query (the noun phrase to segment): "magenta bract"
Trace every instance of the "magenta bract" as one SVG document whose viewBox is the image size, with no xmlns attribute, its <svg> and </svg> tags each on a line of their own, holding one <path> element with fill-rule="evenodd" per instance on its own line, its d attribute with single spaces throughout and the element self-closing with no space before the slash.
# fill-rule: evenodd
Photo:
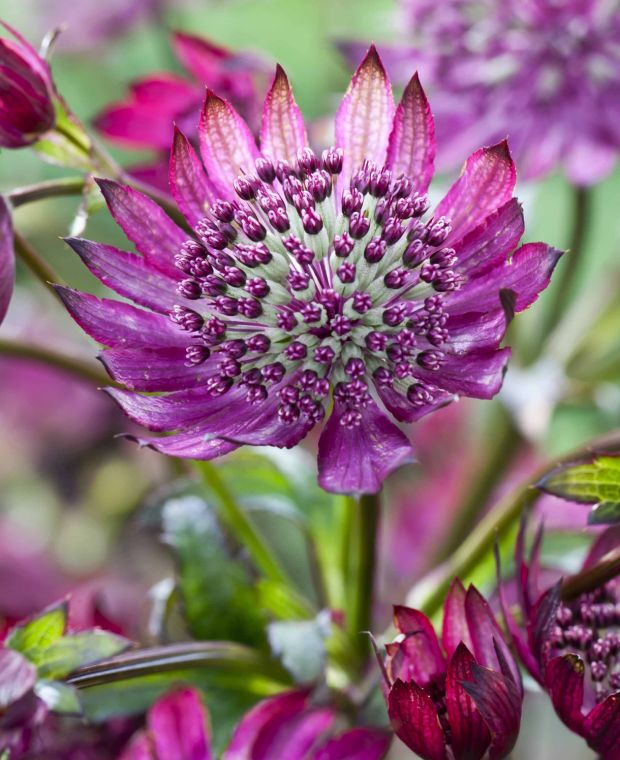
<svg viewBox="0 0 620 760">
<path fill-rule="evenodd" d="M 523 215 L 513 194 L 515 171 L 506 143 L 478 150 L 468 160 L 461 175 L 430 215 L 427 188 L 433 172 L 434 130 L 431 111 L 416 76 L 395 108 L 389 80 L 373 47 L 356 72 L 336 116 L 336 146 L 318 156 L 309 148 L 305 126 L 284 71 L 279 66 L 264 105 L 259 149 L 248 126 L 231 105 L 209 90 L 200 121 L 200 159 L 181 132 L 176 133 L 170 167 L 171 191 L 192 230 L 191 237 L 142 194 L 107 179 L 98 182 L 111 212 L 140 255 L 86 240 L 68 240 L 95 276 L 140 307 L 60 288 L 65 303 L 82 328 L 106 347 L 101 358 L 112 377 L 129 389 L 110 392 L 132 419 L 153 430 L 173 435 L 141 438 L 140 443 L 175 456 L 211 460 L 244 444 L 292 447 L 328 416 L 318 444 L 319 485 L 333 492 L 374 493 L 392 470 L 413 458 L 410 442 L 395 422 L 412 422 L 463 395 L 490 399 L 500 389 L 510 351 L 500 347 L 510 312 L 526 309 L 546 286 L 561 252 L 539 242 L 516 248 L 523 233 Z"/>
<path fill-rule="evenodd" d="M 519 730 L 523 695 L 519 670 L 486 601 L 472 585 L 466 590 L 459 581 L 455 580 L 446 599 L 441 643 L 429 619 L 419 611 L 401 606 L 394 607 L 394 623 L 399 634 L 393 643 L 386 645 L 387 657 L 385 666 L 386 694 L 390 719 L 395 732 L 406 745 L 425 760 L 481 760 L 484 756 L 493 760 L 507 757 L 514 746 Z"/>
<path fill-rule="evenodd" d="M 53 96 L 54 89 L 48 64 L 26 40 L 8 25 L 0 22 L 15 39 L 0 38 L 0 146 L 8 148 L 18 148 L 30 145 L 53 127 L 55 119 Z"/>
<path fill-rule="evenodd" d="M 620 576 L 569 602 L 560 601 L 560 583 L 546 589 L 540 589 L 540 550 L 543 531 L 538 532 L 528 562 L 525 555 L 525 522 L 521 530 L 515 553 L 520 611 L 525 624 L 523 628 L 518 625 L 507 603 L 505 589 L 499 587 L 503 612 L 514 646 L 531 675 L 548 691 L 558 716 L 569 728 L 583 737 L 591 748 L 604 760 L 616 760 L 620 755 Z M 595 540 L 583 566 L 584 570 L 595 564 L 609 552 L 620 547 L 620 527 L 616 526 L 606 530 Z"/>
</svg>

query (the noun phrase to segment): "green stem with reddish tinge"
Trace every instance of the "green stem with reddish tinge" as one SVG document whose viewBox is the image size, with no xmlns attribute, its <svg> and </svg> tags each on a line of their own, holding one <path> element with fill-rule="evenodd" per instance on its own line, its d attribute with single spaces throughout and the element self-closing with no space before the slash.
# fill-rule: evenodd
<svg viewBox="0 0 620 760">
<path fill-rule="evenodd" d="M 76 176 L 52 180 L 31 185 L 17 188 L 12 191 L 8 194 L 9 201 L 14 208 L 36 201 L 55 197 L 78 196 L 82 194 L 86 182 L 82 176 Z"/>
<path fill-rule="evenodd" d="M 109 386 L 124 387 L 111 380 L 103 370 L 98 368 L 96 363 L 76 357 L 45 347 L 34 344 L 25 343 L 7 338 L 0 338 L 0 355 L 9 356 L 39 362 L 63 371 L 97 386 Z"/>
<path fill-rule="evenodd" d="M 53 284 L 64 284 L 63 280 L 30 243 L 19 233 L 15 231 L 14 236 L 14 247 L 16 256 L 22 261 L 45 287 L 56 297 L 58 297 Z"/>
</svg>

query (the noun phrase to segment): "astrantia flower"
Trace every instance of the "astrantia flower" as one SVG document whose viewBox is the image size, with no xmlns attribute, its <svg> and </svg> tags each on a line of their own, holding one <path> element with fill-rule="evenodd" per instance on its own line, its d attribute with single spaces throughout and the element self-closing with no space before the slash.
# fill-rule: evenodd
<svg viewBox="0 0 620 760">
<path fill-rule="evenodd" d="M 48 65 L 31 45 L 17 32 L 6 24 L 0 23 L 16 40 L 0 37 L 0 147 L 18 148 L 30 145 L 53 127 L 55 120 L 55 112 L 53 98 L 54 89 L 50 70 Z"/>
<path fill-rule="evenodd" d="M 150 75 L 133 83 L 125 100 L 109 105 L 95 120 L 95 126 L 110 141 L 133 148 L 151 149 L 168 152 L 175 123 L 190 139 L 197 137 L 199 116 L 206 85 L 219 95 L 229 100 L 246 121 L 253 125 L 258 121 L 259 105 L 256 84 L 257 75 L 262 68 L 257 58 L 247 54 L 233 52 L 204 38 L 175 31 L 170 39 L 176 56 L 191 75 L 191 80 L 166 72 Z M 165 157 L 161 161 L 139 170 L 139 177 L 146 179 L 165 174 Z M 163 163 L 163 172 L 157 171 Z"/>
<path fill-rule="evenodd" d="M 449 0 L 439 3 L 426 0 L 402 0 L 401 30 L 406 29 L 408 47 L 403 46 L 386 54 L 386 60 L 405 82 L 409 69 L 417 66 L 433 88 L 433 103 L 437 118 L 439 155 L 444 167 L 457 167 L 465 150 L 508 136 L 521 177 L 536 178 L 562 165 L 571 181 L 579 185 L 596 182 L 612 169 L 620 148 L 620 5 L 606 0 Z"/>
<path fill-rule="evenodd" d="M 506 328 L 506 311 L 526 309 L 547 284 L 560 252 L 541 243 L 527 244 L 514 251 L 523 232 L 522 210 L 512 195 L 516 172 L 505 143 L 475 152 L 468 160 L 462 174 L 430 216 L 427 191 L 433 170 L 433 118 L 417 77 L 413 78 L 395 110 L 388 78 L 373 47 L 358 69 L 336 116 L 336 146 L 318 156 L 308 147 L 304 123 L 283 70 L 279 67 L 264 105 L 260 153 L 246 124 L 228 103 L 209 91 L 201 118 L 200 149 L 208 177 L 186 138 L 177 132 L 171 164 L 171 190 L 194 232 L 190 238 L 153 203 L 136 191 L 107 180 L 99 182 L 111 212 L 142 256 L 84 240 L 68 240 L 93 273 L 109 286 L 151 311 L 60 289 L 70 312 L 89 334 L 108 347 L 101 357 L 111 376 L 131 390 L 111 392 L 131 418 L 155 431 L 174 431 L 173 436 L 141 438 L 141 443 L 172 455 L 211 460 L 244 444 L 292 447 L 326 418 L 319 444 L 319 483 L 329 491 L 376 492 L 389 472 L 412 458 L 409 440 L 390 418 L 409 423 L 453 400 L 459 394 L 489 399 L 499 390 L 510 350 L 498 348 Z"/>
<path fill-rule="evenodd" d="M 522 700 L 522 687 L 518 668 L 486 601 L 472 585 L 466 590 L 457 579 L 453 584 L 446 599 L 441 644 L 428 617 L 416 610 L 400 606 L 394 607 L 394 624 L 400 635 L 385 648 L 388 654 L 384 670 L 389 717 L 397 736 L 423 760 L 494 760 L 507 757 L 514 746 L 519 732 Z"/>
<path fill-rule="evenodd" d="M 604 760 L 617 760 L 620 756 L 620 575 L 607 581 L 594 590 L 569 601 L 561 601 L 559 584 L 545 590 L 540 588 L 540 551 L 542 532 L 538 533 L 529 563 L 525 559 L 523 527 L 516 548 L 516 560 L 520 613 L 525 625 L 521 629 L 508 607 L 504 592 L 501 597 L 505 619 L 520 658 L 531 674 L 549 693 L 558 716 L 571 729 L 583 737 L 591 748 Z M 620 547 L 620 528 L 612 527 L 603 532 L 594 543 L 581 569 L 587 572 L 610 552 Z"/>
<path fill-rule="evenodd" d="M 369 727 L 358 727 L 343 731 L 339 724 L 339 716 L 335 707 L 313 704 L 310 693 L 306 690 L 286 692 L 262 701 L 247 713 L 235 729 L 228 748 L 223 755 L 223 760 L 261 760 L 265 758 L 285 758 L 289 760 L 383 760 L 391 742 L 391 737 L 388 731 Z"/>
</svg>

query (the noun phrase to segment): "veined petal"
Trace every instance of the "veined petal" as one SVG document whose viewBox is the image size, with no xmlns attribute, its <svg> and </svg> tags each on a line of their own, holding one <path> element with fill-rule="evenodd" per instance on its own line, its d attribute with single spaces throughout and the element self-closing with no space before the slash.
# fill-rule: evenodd
<svg viewBox="0 0 620 760">
<path fill-rule="evenodd" d="M 10 212 L 8 205 L 4 198 L 0 195 L 0 324 L 5 317 L 13 291 L 15 276 L 15 264 L 13 246 L 13 233 Z"/>
<path fill-rule="evenodd" d="M 208 715 L 196 689 L 185 688 L 159 698 L 148 712 L 148 724 L 153 740 L 157 760 L 212 760 L 208 730 Z"/>
<path fill-rule="evenodd" d="M 617 760 L 620 755 L 620 693 L 616 692 L 592 709 L 585 720 L 584 727 L 586 739 L 589 745 L 606 760 Z"/>
<path fill-rule="evenodd" d="M 152 743 L 146 731 L 138 731 L 132 738 L 129 743 L 124 749 L 122 754 L 119 760 L 154 760 L 154 756 L 152 750 Z"/>
<path fill-rule="evenodd" d="M 178 271 L 174 263 L 174 257 L 187 238 L 187 234 L 168 217 L 159 205 L 143 194 L 129 187 L 107 179 L 98 179 L 97 183 L 115 220 L 123 230 L 128 238 L 150 265 L 178 280 Z"/>
<path fill-rule="evenodd" d="M 140 393 L 112 388 L 107 388 L 106 392 L 120 405 L 126 415 L 136 423 L 156 432 L 170 431 L 196 424 L 210 413 L 216 401 L 220 404 L 226 404 L 228 400 L 221 397 L 213 397 L 207 388 L 198 388 L 170 393 L 166 395 L 144 395 Z"/>
<path fill-rule="evenodd" d="M 99 343 L 111 347 L 142 347 L 149 348 L 160 347 L 183 346 L 187 345 L 187 338 L 167 317 L 140 309 L 125 303 L 109 299 L 103 299 L 62 286 L 55 286 L 56 290 L 71 315 L 84 331 Z"/>
<path fill-rule="evenodd" d="M 516 743 L 520 726 L 522 697 L 512 680 L 496 672 L 472 663 L 472 680 L 463 683 L 463 688 L 472 699 L 490 731 L 492 737 L 489 752 L 489 760 L 499 760 L 507 757 Z"/>
<path fill-rule="evenodd" d="M 136 348 L 112 348 L 104 350 L 99 358 L 112 378 L 118 382 L 133 390 L 147 392 L 160 392 L 180 390 L 201 385 L 217 371 L 207 364 L 186 367 L 184 347 L 171 346 L 156 348 L 141 347 Z"/>
<path fill-rule="evenodd" d="M 286 74 L 282 67 L 278 64 L 272 85 L 266 97 L 263 108 L 260 138 L 261 152 L 276 161 L 284 160 L 294 164 L 301 149 L 307 146 L 308 142 L 304 120 L 296 102 Z"/>
<path fill-rule="evenodd" d="M 0 652 L 0 709 L 4 710 L 24 696 L 35 685 L 37 678 L 36 667 L 28 661 L 18 652 L 8 648 L 2 648 Z"/>
<path fill-rule="evenodd" d="M 584 695 L 584 663 L 580 656 L 573 654 L 569 654 L 553 658 L 548 664 L 546 670 L 546 685 L 555 709 L 561 720 L 573 731 L 584 736 L 584 717 L 582 710 Z"/>
<path fill-rule="evenodd" d="M 403 464 L 413 461 L 413 453 L 408 438 L 385 415 L 372 400 L 367 407 L 361 410 L 362 418 L 360 424 L 352 428 L 345 427 L 340 421 L 345 410 L 337 403 L 320 437 L 318 456 L 319 483 L 325 490 L 342 493 L 375 493 L 379 491 L 383 481 L 390 473 Z"/>
<path fill-rule="evenodd" d="M 391 736 L 389 732 L 368 727 L 351 729 L 338 737 L 330 740 L 315 754 L 313 760 L 382 760 L 387 752 L 391 742 Z"/>
<path fill-rule="evenodd" d="M 402 393 L 389 387 L 376 385 L 377 392 L 382 402 L 386 408 L 398 421 L 411 423 L 417 421 L 431 412 L 439 409 L 455 401 L 457 397 L 455 395 L 445 391 L 439 391 L 434 394 L 432 402 L 421 406 L 413 406 Z"/>
<path fill-rule="evenodd" d="M 143 258 L 108 245 L 79 238 L 65 238 L 65 242 L 77 253 L 88 268 L 99 280 L 120 295 L 129 298 L 139 305 L 167 315 L 174 305 L 183 301 L 176 292 L 176 284 L 182 275 L 178 271 L 178 277 L 174 279 L 149 265 Z"/>
<path fill-rule="evenodd" d="M 452 655 L 448 666 L 446 682 L 446 705 L 452 736 L 452 747 L 455 757 L 459 760 L 481 760 L 490 744 L 491 738 L 489 730 L 475 704 L 461 683 L 472 680 L 473 676 L 474 657 L 464 643 L 460 643 Z"/>
<path fill-rule="evenodd" d="M 415 368 L 415 376 L 431 385 L 438 384 L 446 391 L 476 398 L 489 399 L 496 395 L 501 387 L 507 363 L 511 353 L 509 347 L 497 350 L 472 352 L 461 356 L 446 354 L 440 370 L 426 370 L 420 367 Z"/>
<path fill-rule="evenodd" d="M 435 217 L 444 216 L 452 221 L 452 231 L 446 243 L 459 239 L 483 222 L 485 218 L 511 199 L 516 181 L 516 170 L 505 140 L 493 147 L 480 149 L 469 157 L 459 177 L 435 210 Z"/>
<path fill-rule="evenodd" d="M 133 440 L 141 446 L 150 448 L 166 455 L 208 461 L 225 455 L 239 448 L 237 444 L 214 437 L 199 426 L 165 437 L 137 437 L 133 435 L 125 435 L 128 439 Z"/>
<path fill-rule="evenodd" d="M 433 176 L 435 151 L 435 132 L 434 121 L 428 101 L 416 73 L 406 87 L 394 117 L 392 130 L 389 141 L 386 164 L 396 176 L 404 174 L 414 179 L 414 190 L 421 193 L 426 192 Z"/>
<path fill-rule="evenodd" d="M 399 648 L 389 664 L 390 675 L 392 680 L 399 679 L 406 682 L 412 680 L 424 687 L 439 677 L 445 672 L 446 662 L 438 639 L 433 626 L 426 616 L 418 610 L 398 605 L 394 609 L 393 619 L 395 627 L 405 638 L 394 643 Z"/>
<path fill-rule="evenodd" d="M 181 131 L 175 127 L 173 145 L 170 160 L 169 176 L 171 192 L 178 206 L 190 225 L 195 226 L 198 221 L 203 218 L 208 207 L 216 198 L 215 190 L 205 173 L 202 164 L 189 141 Z"/>
<path fill-rule="evenodd" d="M 208 89 L 199 126 L 200 152 L 209 177 L 221 197 L 234 197 L 233 183 L 242 170 L 250 173 L 254 168 L 254 163 L 259 154 L 251 132 L 244 121 L 230 104 Z"/>
<path fill-rule="evenodd" d="M 450 316 L 445 324 L 449 334 L 449 338 L 445 345 L 451 353 L 462 354 L 493 349 L 497 349 L 505 334 L 508 326 L 508 318 L 506 312 L 502 308 L 481 312 L 471 312 Z"/>
<path fill-rule="evenodd" d="M 439 723 L 436 709 L 430 697 L 414 682 L 405 683 L 398 679 L 389 691 L 388 700 L 388 712 L 392 726 L 397 736 L 414 752 L 425 760 L 447 760 L 446 746 L 444 735 Z"/>
<path fill-rule="evenodd" d="M 470 652 L 474 651 L 473 644 L 465 611 L 466 591 L 460 579 L 454 578 L 445 600 L 442 630 L 442 642 L 448 658 L 452 656 L 461 643 L 465 645 Z"/>
<path fill-rule="evenodd" d="M 373 45 L 356 71 L 338 110 L 335 123 L 336 137 L 336 146 L 342 148 L 344 152 L 343 168 L 338 185 L 340 192 L 348 185 L 352 173 L 361 167 L 365 159 L 372 161 L 380 167 L 384 165 L 386 159 L 388 143 L 394 115 L 394 104 L 390 82 L 376 49 Z"/>
</svg>

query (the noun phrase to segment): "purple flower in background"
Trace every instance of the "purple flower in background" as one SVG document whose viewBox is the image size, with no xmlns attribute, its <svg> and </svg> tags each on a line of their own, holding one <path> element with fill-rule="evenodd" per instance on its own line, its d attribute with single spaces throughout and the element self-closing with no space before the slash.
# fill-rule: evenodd
<svg viewBox="0 0 620 760">
<path fill-rule="evenodd" d="M 95 126 L 107 139 L 122 146 L 133 148 L 148 148 L 168 153 L 175 125 L 193 140 L 198 136 L 199 112 L 204 99 L 205 84 L 222 97 L 228 99 L 247 122 L 253 126 L 258 122 L 259 104 L 255 82 L 265 66 L 257 57 L 231 51 L 215 44 L 204 38 L 176 31 L 172 36 L 172 43 L 175 54 L 191 76 L 191 80 L 169 73 L 152 74 L 133 83 L 126 99 L 108 106 L 95 120 Z M 156 163 L 132 169 L 132 173 L 153 184 L 167 186 L 166 156 Z"/>
<path fill-rule="evenodd" d="M 120 760 L 184 760 L 210 760 L 214 757 L 211 751 L 208 725 L 210 720 L 197 690 L 192 688 L 184 688 L 160 697 L 150 709 L 147 716 L 147 727 L 135 735 L 120 757 Z"/>
<path fill-rule="evenodd" d="M 433 103 L 437 120 L 439 153 L 443 168 L 456 168 L 462 155 L 480 144 L 491 143 L 508 136 L 519 171 L 524 178 L 537 178 L 561 166 L 574 184 L 583 185 L 597 182 L 613 168 L 620 146 L 620 8 L 617 2 L 602 0 L 449 0 L 439 3 L 426 0 L 401 0 L 402 13 L 400 28 L 407 29 L 407 44 L 386 52 L 386 61 L 403 84 L 411 67 L 418 68 L 433 92 Z M 344 49 L 353 58 L 360 46 L 344 43 Z"/>
<path fill-rule="evenodd" d="M 19 148 L 30 145 L 35 142 L 46 132 L 52 128 L 55 122 L 54 89 L 50 70 L 48 64 L 20 34 L 6 24 L 0 22 L 3 27 L 14 37 L 16 41 L 0 36 L 0 147 Z"/>
<path fill-rule="evenodd" d="M 288 692 L 263 700 L 247 713 L 235 730 L 228 748 L 223 756 L 223 760 L 261 760 L 265 758 L 285 758 L 289 760 L 381 760 L 386 754 L 391 741 L 390 732 L 370 727 L 359 727 L 341 732 L 338 727 L 339 723 L 338 712 L 332 707 L 313 704 L 310 693 L 306 690 Z"/>
<path fill-rule="evenodd" d="M 386 645 L 387 656 L 384 671 L 389 716 L 396 735 L 423 760 L 480 760 L 484 757 L 494 760 L 507 757 L 514 746 L 519 732 L 523 694 L 519 670 L 486 601 L 472 585 L 466 591 L 460 581 L 454 580 L 445 602 L 441 644 L 429 619 L 419 611 L 401 606 L 394 607 L 394 624 L 399 634 L 393 643 Z"/>
<path fill-rule="evenodd" d="M 524 627 L 519 626 L 507 602 L 506 589 L 500 585 L 500 599 L 507 627 L 520 658 L 532 676 L 548 691 L 558 716 L 570 729 L 583 737 L 591 748 L 604 760 L 617 760 L 620 756 L 620 575 L 603 583 L 594 590 L 567 601 L 560 600 L 560 582 L 545 589 L 541 587 L 540 554 L 543 530 L 538 531 L 528 563 L 525 557 L 525 525 L 523 525 L 516 546 L 515 556 L 519 610 Z M 595 540 L 581 570 L 588 571 L 608 554 L 620 547 L 620 527 L 616 526 L 607 529 Z"/>
<path fill-rule="evenodd" d="M 395 109 L 389 80 L 373 47 L 355 74 L 336 116 L 336 146 L 317 156 L 308 145 L 304 123 L 283 70 L 279 67 L 263 108 L 260 153 L 248 127 L 229 103 L 209 91 L 202 114 L 199 141 L 204 167 L 182 132 L 176 132 L 170 170 L 171 191 L 193 231 L 190 237 L 147 197 L 107 179 L 98 182 L 112 214 L 141 256 L 80 238 L 68 241 L 97 278 L 144 309 L 59 288 L 67 307 L 84 330 L 107 347 L 101 357 L 111 376 L 130 390 L 110 392 L 132 419 L 152 430 L 172 432 L 170 436 L 140 438 L 140 443 L 175 456 L 210 460 L 244 444 L 293 447 L 330 412 L 319 441 L 318 462 L 320 486 L 333 492 L 377 492 L 388 473 L 413 457 L 409 440 L 393 421 L 412 422 L 463 395 L 489 399 L 499 391 L 510 351 L 500 347 L 509 313 L 527 308 L 547 283 L 561 252 L 539 242 L 516 247 L 523 233 L 523 215 L 513 192 L 516 171 L 505 143 L 476 151 L 468 160 L 461 175 L 429 217 L 428 186 L 433 173 L 434 144 L 432 115 L 417 77 L 412 79 Z"/>
</svg>

